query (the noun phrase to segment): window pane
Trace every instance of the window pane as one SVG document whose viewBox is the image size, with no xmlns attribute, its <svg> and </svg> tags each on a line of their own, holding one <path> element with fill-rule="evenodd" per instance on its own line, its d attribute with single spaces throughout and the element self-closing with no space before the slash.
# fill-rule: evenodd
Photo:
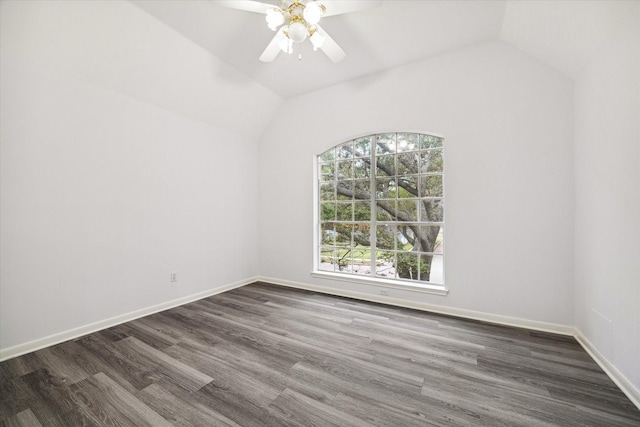
<svg viewBox="0 0 640 427">
<path fill-rule="evenodd" d="M 349 141 L 337 147 L 336 148 L 336 155 L 338 159 L 349 159 L 353 157 L 353 145 L 352 141 Z"/>
<path fill-rule="evenodd" d="M 321 225 L 321 240 L 320 244 L 323 246 L 333 246 L 336 241 L 337 232 L 335 230 L 335 225 L 332 223 L 325 223 Z"/>
<path fill-rule="evenodd" d="M 354 145 L 355 157 L 371 157 L 371 137 L 365 137 L 367 138 L 362 138 L 355 140 Z"/>
<path fill-rule="evenodd" d="M 405 176 L 399 177 L 398 182 L 399 189 L 398 190 L 398 198 L 413 198 L 418 196 L 418 187 L 417 189 L 418 182 L 418 178 L 417 174 L 412 176 Z"/>
<path fill-rule="evenodd" d="M 352 225 L 344 225 L 336 228 L 340 231 L 337 238 L 336 251 L 336 266 L 339 271 L 348 271 L 352 256 L 352 249 L 351 238 L 353 227 Z"/>
<path fill-rule="evenodd" d="M 438 244 L 442 241 L 441 228 L 440 226 L 427 226 L 421 225 L 417 227 L 414 227 L 414 232 L 417 233 L 414 246 L 418 251 L 425 252 L 434 252 Z"/>
<path fill-rule="evenodd" d="M 358 274 L 370 274 L 371 270 L 371 248 L 367 245 L 356 244 L 357 240 L 357 233 L 364 233 L 365 230 L 359 229 L 356 226 L 354 229 L 354 243 L 352 255 L 352 272 Z M 366 240 L 368 243 L 368 229 L 366 230 L 367 236 Z"/>
<path fill-rule="evenodd" d="M 320 252 L 321 256 L 328 257 L 334 257 L 335 255 L 335 247 L 333 246 L 321 246 L 320 248 Z"/>
<path fill-rule="evenodd" d="M 419 280 L 419 263 L 418 265 L 419 256 L 417 253 L 411 252 L 399 252 L 396 256 L 396 263 L 395 265 L 397 277 L 400 278 L 412 280 Z"/>
<path fill-rule="evenodd" d="M 336 265 L 337 263 L 336 258 L 328 256 L 323 256 L 320 258 L 320 262 L 318 266 L 319 270 L 324 271 L 332 271 L 330 272 L 336 271 Z"/>
<path fill-rule="evenodd" d="M 323 200 L 334 200 L 336 199 L 335 188 L 335 183 L 324 183 L 320 184 L 320 199 Z"/>
<path fill-rule="evenodd" d="M 418 199 L 404 199 L 398 200 L 397 207 L 397 220 L 405 222 L 407 221 L 412 222 L 418 222 L 418 217 L 419 207 L 420 203 Z"/>
<path fill-rule="evenodd" d="M 353 178 L 353 162 L 349 160 L 344 160 L 346 161 L 340 161 L 337 163 L 338 167 L 337 172 L 337 179 L 346 179 Z"/>
<path fill-rule="evenodd" d="M 337 223 L 339 224 L 335 224 L 335 229 L 336 233 L 335 238 L 336 246 L 338 250 L 348 248 L 350 248 L 352 239 L 353 228 L 353 224 L 343 224 Z"/>
<path fill-rule="evenodd" d="M 356 159 L 353 163 L 353 176 L 356 178 L 366 178 L 370 177 L 370 162 L 368 162 L 363 159 Z"/>
<path fill-rule="evenodd" d="M 385 155 L 383 156 L 378 156 L 376 160 L 376 176 L 386 176 L 393 177 L 396 175 L 395 168 L 395 161 L 396 155 Z"/>
<path fill-rule="evenodd" d="M 354 207 L 354 221 L 371 221 L 371 202 L 355 202 Z"/>
<path fill-rule="evenodd" d="M 421 204 L 421 208 L 420 221 L 425 222 L 444 222 L 443 207 L 443 199 L 422 199 Z"/>
<path fill-rule="evenodd" d="M 350 200 L 353 198 L 354 188 L 354 182 L 350 180 L 348 181 L 339 181 L 336 186 L 336 192 L 338 200 Z"/>
<path fill-rule="evenodd" d="M 438 234 L 436 238 L 435 245 L 432 252 L 438 254 L 443 254 L 444 252 L 444 232 L 442 227 L 441 227 Z"/>
<path fill-rule="evenodd" d="M 426 197 L 443 197 L 443 183 L 441 175 L 434 175 L 432 176 L 421 177 L 421 196 Z"/>
<path fill-rule="evenodd" d="M 437 148 L 442 147 L 442 138 L 437 137 L 429 135 L 420 135 L 420 149 Z"/>
<path fill-rule="evenodd" d="M 413 231 L 417 229 L 417 226 L 413 226 L 402 224 L 397 225 L 397 232 L 395 237 L 397 250 L 411 251 L 414 247 L 417 241 L 415 232 Z"/>
<path fill-rule="evenodd" d="M 420 254 L 420 259 L 421 263 L 420 280 L 436 284 L 444 284 L 444 270 L 443 255 Z"/>
<path fill-rule="evenodd" d="M 381 200 L 376 202 L 376 217 L 377 221 L 396 221 L 396 214 L 397 210 L 396 205 L 396 200 Z"/>
<path fill-rule="evenodd" d="M 365 260 L 356 256 L 349 260 L 350 264 L 347 268 L 347 271 L 354 274 L 369 275 L 371 271 L 370 262 L 370 258 Z"/>
<path fill-rule="evenodd" d="M 336 219 L 339 221 L 353 221 L 353 202 L 338 202 L 337 206 Z"/>
<path fill-rule="evenodd" d="M 397 153 L 409 151 L 414 151 L 419 149 L 419 135 L 411 133 L 398 133 L 397 136 Z"/>
<path fill-rule="evenodd" d="M 395 278 L 395 253 L 391 251 L 376 251 L 376 263 L 375 270 L 376 276 L 392 278 Z"/>
<path fill-rule="evenodd" d="M 396 135 L 393 133 L 389 134 L 384 134 L 376 135 L 376 154 L 384 154 L 395 153 L 396 139 Z"/>
<path fill-rule="evenodd" d="M 320 176 L 322 180 L 331 180 L 335 179 L 335 163 L 329 163 L 325 164 L 319 164 L 319 170 Z"/>
<path fill-rule="evenodd" d="M 377 178 L 376 181 L 376 199 L 395 199 L 397 191 L 395 179 L 387 178 Z"/>
<path fill-rule="evenodd" d="M 329 202 L 327 203 L 321 203 L 320 208 L 320 218 L 322 222 L 329 221 L 336 221 L 336 207 L 335 202 Z"/>
<path fill-rule="evenodd" d="M 371 245 L 370 240 L 370 231 L 371 227 L 369 223 L 360 223 L 358 224 L 354 224 L 353 229 L 353 241 L 355 246 L 365 247 L 365 248 L 369 249 Z"/>
<path fill-rule="evenodd" d="M 395 225 L 377 225 L 376 230 L 376 248 L 379 249 L 394 250 L 395 230 Z"/>
<path fill-rule="evenodd" d="M 397 172 L 399 175 L 416 174 L 419 172 L 418 163 L 420 155 L 416 152 L 412 152 L 408 153 L 401 153 L 397 155 Z"/>
<path fill-rule="evenodd" d="M 421 167 L 420 171 L 423 173 L 442 172 L 443 170 L 443 161 L 442 150 L 428 150 L 420 153 L 420 157 Z"/>
<path fill-rule="evenodd" d="M 355 180 L 354 183 L 354 190 L 355 188 L 354 198 L 361 200 L 371 200 L 371 190 L 370 192 L 371 180 Z"/>
<path fill-rule="evenodd" d="M 335 159 L 335 149 L 333 148 L 329 150 L 328 150 L 319 156 L 320 161 L 323 162 L 333 162 Z"/>
</svg>

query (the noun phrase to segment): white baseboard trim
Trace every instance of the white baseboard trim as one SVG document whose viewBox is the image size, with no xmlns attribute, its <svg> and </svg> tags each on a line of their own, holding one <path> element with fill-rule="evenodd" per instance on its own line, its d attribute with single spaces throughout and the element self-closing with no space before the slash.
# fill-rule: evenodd
<svg viewBox="0 0 640 427">
<path fill-rule="evenodd" d="M 4 349 L 0 349 L 0 362 L 9 359 L 86 335 L 92 333 L 165 310 L 189 303 L 252 283 L 258 280 L 257 276 L 225 285 L 199 293 L 190 295 L 120 315 L 104 320 L 93 323 L 45 337 Z"/>
<path fill-rule="evenodd" d="M 575 338 L 585 350 L 631 401 L 640 410 L 640 391 L 612 364 L 608 361 L 584 335 L 580 330 L 575 329 Z"/>
<path fill-rule="evenodd" d="M 511 317 L 439 305 L 416 302 L 372 294 L 350 291 L 332 287 L 326 287 L 305 283 L 279 279 L 268 277 L 259 276 L 258 280 L 264 282 L 340 296 L 373 302 L 425 311 L 481 321 L 503 325 L 518 327 L 539 331 L 571 336 L 574 336 L 574 328 L 569 326 Z"/>
</svg>

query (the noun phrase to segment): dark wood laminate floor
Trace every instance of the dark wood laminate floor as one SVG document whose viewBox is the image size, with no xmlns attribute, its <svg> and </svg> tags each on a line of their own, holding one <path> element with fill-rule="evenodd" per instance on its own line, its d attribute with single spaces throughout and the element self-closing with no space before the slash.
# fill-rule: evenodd
<svg viewBox="0 0 640 427">
<path fill-rule="evenodd" d="M 0 363 L 1 425 L 52 426 L 102 425 L 161 426 L 511 426 L 640 426 L 640 412 L 572 338 L 501 326 L 257 283 Z"/>
</svg>

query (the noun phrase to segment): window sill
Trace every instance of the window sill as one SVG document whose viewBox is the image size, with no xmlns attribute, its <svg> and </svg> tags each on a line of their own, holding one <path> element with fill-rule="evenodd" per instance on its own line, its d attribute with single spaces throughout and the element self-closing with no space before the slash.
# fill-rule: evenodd
<svg viewBox="0 0 640 427">
<path fill-rule="evenodd" d="M 348 282 L 365 284 L 388 288 L 398 289 L 446 296 L 448 292 L 444 285 L 424 284 L 412 283 L 403 281 L 352 275 L 332 273 L 333 272 L 317 271 L 312 271 L 310 276 L 324 279 L 328 279 Z"/>
</svg>

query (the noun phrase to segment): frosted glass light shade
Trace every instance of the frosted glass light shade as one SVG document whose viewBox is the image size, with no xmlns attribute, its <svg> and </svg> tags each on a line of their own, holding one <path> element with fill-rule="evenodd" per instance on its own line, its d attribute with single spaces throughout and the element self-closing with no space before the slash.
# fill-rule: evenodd
<svg viewBox="0 0 640 427">
<path fill-rule="evenodd" d="M 273 8 L 268 10 L 266 15 L 266 19 L 268 26 L 271 30 L 276 31 L 278 27 L 282 25 L 285 19 L 283 13 L 279 9 Z"/>
<path fill-rule="evenodd" d="M 310 2 L 306 4 L 303 14 L 303 16 L 306 22 L 311 25 L 314 25 L 318 23 L 323 13 L 323 9 L 318 3 L 314 2 Z"/>
<path fill-rule="evenodd" d="M 288 37 L 295 42 L 299 43 L 303 42 L 306 38 L 308 34 L 307 30 L 304 24 L 298 22 L 294 22 L 289 25 L 288 33 Z"/>
</svg>

